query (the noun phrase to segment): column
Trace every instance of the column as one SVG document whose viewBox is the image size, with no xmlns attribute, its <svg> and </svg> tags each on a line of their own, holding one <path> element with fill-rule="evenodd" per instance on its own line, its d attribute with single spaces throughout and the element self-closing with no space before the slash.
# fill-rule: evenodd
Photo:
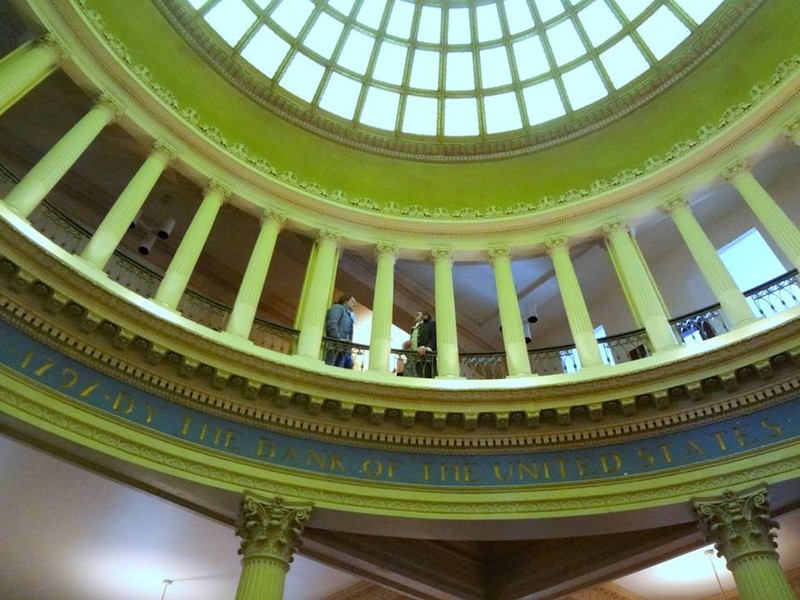
<svg viewBox="0 0 800 600">
<path fill-rule="evenodd" d="M 570 257 L 567 239 L 563 237 L 548 239 L 545 244 L 553 264 L 556 277 L 570 329 L 582 367 L 585 368 L 603 365 L 602 356 L 597 342 L 589 313 Z"/>
<path fill-rule="evenodd" d="M 748 170 L 744 161 L 731 165 L 724 171 L 723 175 L 740 193 L 755 215 L 795 268 L 800 269 L 800 231 Z"/>
<path fill-rule="evenodd" d="M 673 220 L 695 261 L 721 307 L 733 327 L 737 327 L 741 325 L 755 320 L 755 315 L 710 241 L 694 217 L 688 204 L 684 199 L 679 197 L 669 201 L 663 206 Z"/>
<path fill-rule="evenodd" d="M 95 105 L 62 139 L 58 141 L 9 193 L 5 199 L 6 203 L 23 217 L 27 217 L 39 204 L 106 126 L 113 121 L 119 111 L 118 107 L 106 96 L 102 96 Z"/>
<path fill-rule="evenodd" d="M 230 190 L 215 181 L 211 181 L 205 190 L 203 200 L 177 250 L 153 299 L 155 301 L 171 309 L 176 309 L 179 303 L 198 260 L 220 208 L 230 194 Z"/>
<path fill-rule="evenodd" d="M 370 341 L 369 370 L 374 371 L 388 371 L 391 348 L 391 331 L 393 312 L 394 270 L 397 257 L 397 248 L 394 244 L 380 243 L 376 247 L 377 270 L 373 300 L 373 316 Z"/>
<path fill-rule="evenodd" d="M 725 556 L 727 568 L 732 572 L 741 600 L 798 600 L 779 564 L 773 528 L 778 524 L 770 518 L 766 486 L 759 487 L 741 492 L 726 491 L 720 498 L 694 500 L 693 505 L 699 521 L 699 526 L 708 541 L 714 543 L 719 556 Z"/>
<path fill-rule="evenodd" d="M 337 233 L 323 230 L 319 232 L 316 242 L 316 256 L 313 262 L 311 274 L 306 281 L 306 288 L 303 292 L 304 297 L 302 314 L 299 325 L 300 332 L 296 354 L 310 358 L 318 359 L 325 325 L 325 316 L 330 300 L 330 292 L 335 276 L 340 237 Z"/>
<path fill-rule="evenodd" d="M 259 234 L 252 252 L 230 316 L 225 331 L 241 337 L 248 338 L 251 330 L 279 233 L 285 222 L 285 216 L 267 209 L 261 219 Z"/>
<path fill-rule="evenodd" d="M 435 315 L 437 339 L 437 357 L 438 377 L 455 378 L 460 376 L 460 359 L 458 349 L 455 305 L 452 272 L 453 255 L 451 249 L 437 249 L 430 252 L 434 263 L 435 297 Z"/>
<path fill-rule="evenodd" d="M 236 526 L 236 535 L 242 539 L 238 553 L 242 556 L 242 569 L 236 593 L 235 600 L 279 600 L 283 598 L 285 579 L 294 553 L 302 541 L 301 537 L 305 524 L 311 513 L 311 505 L 293 505 L 286 502 L 280 496 L 268 501 L 246 496 L 241 503 L 239 517 Z"/>
<path fill-rule="evenodd" d="M 160 176 L 174 157 L 174 151 L 158 141 L 148 157 L 120 195 L 114 205 L 105 217 L 80 255 L 84 259 L 103 269 L 141 209 Z"/>
<path fill-rule="evenodd" d="M 522 323 L 522 319 L 511 267 L 510 251 L 508 247 L 494 247 L 489 250 L 490 260 L 494 273 L 501 327 L 509 376 L 513 377 L 531 375 L 530 363 Z"/>
<path fill-rule="evenodd" d="M 621 281 L 633 291 L 629 298 L 633 304 L 632 309 L 638 313 L 655 352 L 674 348 L 678 346 L 675 336 L 647 270 L 631 237 L 628 230 L 622 223 L 617 222 L 605 225 L 604 230 L 608 243 L 609 250 L 614 256 L 614 263 Z"/>
<path fill-rule="evenodd" d="M 0 114 L 2 114 L 15 103 L 29 92 L 54 71 L 65 55 L 56 40 L 50 34 L 39 39 L 26 44 L 5 57 L 0 62 Z"/>
</svg>

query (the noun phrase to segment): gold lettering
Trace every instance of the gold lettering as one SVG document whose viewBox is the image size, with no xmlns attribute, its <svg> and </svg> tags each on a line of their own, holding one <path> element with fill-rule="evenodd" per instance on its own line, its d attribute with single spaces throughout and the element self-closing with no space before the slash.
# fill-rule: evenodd
<svg viewBox="0 0 800 600">
<path fill-rule="evenodd" d="M 593 471 L 588 463 L 588 459 L 580 457 L 576 457 L 575 460 L 578 472 L 578 475 L 582 477 L 593 474 Z"/>
<path fill-rule="evenodd" d="M 188 433 L 192 423 L 192 418 L 189 414 L 184 417 L 184 421 L 183 426 L 181 431 L 181 435 L 185 437 Z"/>
<path fill-rule="evenodd" d="M 239 450 L 239 446 L 232 446 L 237 441 L 236 436 L 236 432 L 229 429 L 226 433 L 224 443 L 224 448 L 234 450 Z"/>
<path fill-rule="evenodd" d="M 619 471 L 622 466 L 622 459 L 617 453 L 613 453 L 609 455 L 601 455 L 600 460 L 602 468 L 604 474 L 606 474 Z M 609 457 L 613 462 L 613 464 L 609 465 Z"/>
<path fill-rule="evenodd" d="M 726 451 L 728 449 L 724 439 L 723 438 L 723 432 L 716 432 L 715 434 L 714 432 L 714 437 L 718 444 L 721 450 Z"/>
<path fill-rule="evenodd" d="M 403 464 L 397 461 L 391 460 L 387 463 L 387 479 L 393 479 L 395 473 L 395 469 L 399 468 Z"/>
<path fill-rule="evenodd" d="M 381 476 L 383 472 L 383 467 L 382 462 L 378 460 L 367 459 L 362 463 L 361 470 L 367 477 L 377 478 Z"/>
<path fill-rule="evenodd" d="M 129 414 L 133 411 L 135 404 L 134 400 L 124 392 L 119 392 L 116 397 L 112 406 L 112 410 L 121 412 L 123 414 Z"/>
<path fill-rule="evenodd" d="M 151 424 L 153 421 L 158 408 L 154 406 L 147 402 L 145 404 L 146 415 L 145 420 L 146 424 Z"/>
<path fill-rule="evenodd" d="M 64 368 L 61 373 L 67 380 L 60 386 L 65 389 L 68 389 L 72 387 L 77 383 L 78 379 L 78 374 L 75 370 L 68 368 Z"/>
<path fill-rule="evenodd" d="M 759 441 L 758 438 L 752 439 L 751 440 L 749 432 L 743 430 L 738 427 L 733 427 L 733 433 L 735 438 L 737 442 L 740 447 L 746 447 L 750 446 L 757 445 Z"/>
<path fill-rule="evenodd" d="M 34 352 L 32 351 L 28 351 L 30 352 L 27 352 L 21 364 L 21 367 L 25 369 L 28 367 L 31 361 L 34 357 Z"/>
<path fill-rule="evenodd" d="M 34 371 L 34 374 L 38 377 L 42 376 L 43 375 L 55 365 L 55 363 L 53 362 L 48 362 L 43 365 Z"/>
<path fill-rule="evenodd" d="M 769 423 L 766 419 L 760 422 L 761 427 L 771 433 L 767 433 L 767 436 L 771 438 L 779 438 L 783 436 L 783 432 L 781 426 Z"/>
<path fill-rule="evenodd" d="M 662 455 L 666 464 L 671 464 L 672 462 L 672 458 L 670 449 L 668 445 L 663 443 L 660 447 L 661 451 L 662 451 Z"/>
<path fill-rule="evenodd" d="M 330 463 L 330 470 L 333 471 L 337 470 L 343 473 L 346 472 L 346 468 L 342 462 L 340 457 L 337 453 L 333 453 Z"/>
<path fill-rule="evenodd" d="M 509 481 L 513 476 L 513 467 L 509 462 L 506 466 L 506 476 L 501 473 L 500 465 L 498 463 L 494 463 L 493 471 L 494 471 L 495 480 L 502 481 Z"/>
<path fill-rule="evenodd" d="M 564 458 L 557 458 L 556 461 L 558 464 L 559 469 L 562 480 L 563 479 L 567 477 L 566 464 L 566 462 Z"/>
<path fill-rule="evenodd" d="M 697 443 L 693 441 L 688 441 L 685 456 L 690 459 L 693 455 L 701 456 L 699 457 L 705 456 L 705 452 Z"/>
<path fill-rule="evenodd" d="M 299 457 L 296 450 L 292 447 L 289 447 L 284 453 L 282 457 L 282 461 L 290 461 L 296 464 L 299 462 Z"/>
<path fill-rule="evenodd" d="M 277 446 L 271 439 L 262 437 L 259 440 L 256 452 L 256 455 L 259 457 L 265 456 L 265 448 L 267 451 L 267 458 L 271 459 L 274 458 L 277 452 Z"/>
<path fill-rule="evenodd" d="M 308 452 L 306 464 L 309 465 L 314 461 L 320 469 L 325 469 L 327 461 L 327 455 L 319 456 L 315 451 L 310 449 Z"/>
<path fill-rule="evenodd" d="M 422 468 L 423 466 L 423 478 L 426 482 L 430 480 L 430 463 L 423 463 Z"/>
<path fill-rule="evenodd" d="M 473 470 L 474 463 L 464 463 L 463 467 L 464 479 L 465 482 L 472 482 L 480 480 L 477 474 Z"/>
<path fill-rule="evenodd" d="M 520 462 L 518 464 L 518 476 L 520 480 L 524 480 L 524 475 L 527 473 L 532 479 L 537 480 L 539 479 L 538 465 L 534 462 L 527 464 Z"/>
<path fill-rule="evenodd" d="M 101 385 L 98 383 L 93 383 L 86 387 L 79 395 L 80 397 L 85 398 L 87 397 L 99 387 Z"/>
<path fill-rule="evenodd" d="M 640 460 L 643 468 L 649 468 L 653 466 L 655 462 L 655 459 L 648 449 L 640 448 L 637 453 Z"/>
</svg>

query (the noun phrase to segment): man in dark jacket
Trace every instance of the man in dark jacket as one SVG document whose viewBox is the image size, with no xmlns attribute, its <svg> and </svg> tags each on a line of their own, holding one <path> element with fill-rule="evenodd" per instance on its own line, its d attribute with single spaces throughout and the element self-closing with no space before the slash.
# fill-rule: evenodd
<svg viewBox="0 0 800 600">
<path fill-rule="evenodd" d="M 410 356 L 406 369 L 407 374 L 418 377 L 433 378 L 436 374 L 435 354 L 436 350 L 436 324 L 429 312 L 420 310 L 415 314 L 411 337 L 403 346 L 416 354 Z"/>
<path fill-rule="evenodd" d="M 326 337 L 336 340 L 351 341 L 353 336 L 354 322 L 355 317 L 353 311 L 356 304 L 355 298 L 349 294 L 343 294 L 336 303 L 330 307 L 326 315 L 326 325 L 325 333 Z M 353 368 L 353 357 L 348 345 L 333 343 L 326 344 L 325 360 L 326 364 L 347 368 Z"/>
</svg>

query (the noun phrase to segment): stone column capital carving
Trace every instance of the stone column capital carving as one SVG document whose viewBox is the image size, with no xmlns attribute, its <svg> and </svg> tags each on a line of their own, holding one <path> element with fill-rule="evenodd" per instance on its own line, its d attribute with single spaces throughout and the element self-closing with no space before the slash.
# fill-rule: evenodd
<svg viewBox="0 0 800 600">
<path fill-rule="evenodd" d="M 784 136 L 796 144 L 800 145 L 800 117 L 796 117 L 785 126 L 782 132 Z"/>
<path fill-rule="evenodd" d="M 602 226 L 602 230 L 605 236 L 609 237 L 614 234 L 622 232 L 627 233 L 629 232 L 629 229 L 625 223 L 619 220 L 615 220 L 607 223 Z"/>
<path fill-rule="evenodd" d="M 777 522 L 770 518 L 766 486 L 761 486 L 740 492 L 726 491 L 721 497 L 710 499 L 698 499 L 693 502 L 695 511 L 699 521 L 698 525 L 708 541 L 713 542 L 719 555 L 725 557 L 729 563 L 745 555 L 756 553 L 774 553 L 777 545 L 774 541 L 776 534 L 770 530 L 777 527 Z"/>
<path fill-rule="evenodd" d="M 510 258 L 511 254 L 509 247 L 504 245 L 499 245 L 497 246 L 491 246 L 487 251 L 490 259 L 490 263 L 493 264 L 497 259 Z"/>
<path fill-rule="evenodd" d="M 262 226 L 270 222 L 273 222 L 277 224 L 279 229 L 283 228 L 288 217 L 283 213 L 279 211 L 269 208 L 266 209 L 264 209 L 260 218 L 260 223 Z"/>
<path fill-rule="evenodd" d="M 741 175 L 749 172 L 749 166 L 745 160 L 740 160 L 731 163 L 724 167 L 721 174 L 723 178 L 728 181 L 732 181 L 736 179 Z"/>
<path fill-rule="evenodd" d="M 675 195 L 662 203 L 662 207 L 664 211 L 668 214 L 670 214 L 676 210 L 685 207 L 689 207 L 688 202 L 683 195 Z"/>
<path fill-rule="evenodd" d="M 434 262 L 439 261 L 447 261 L 452 263 L 453 259 L 453 252 L 451 248 L 436 248 L 431 250 L 430 255 Z"/>
<path fill-rule="evenodd" d="M 383 256 L 389 256 L 394 261 L 397 259 L 398 249 L 397 245 L 392 243 L 386 242 L 378 242 L 375 247 L 375 258 L 377 259 Z"/>
<path fill-rule="evenodd" d="M 59 63 L 66 59 L 68 55 L 61 40 L 56 37 L 51 31 L 34 41 L 35 45 L 45 48 L 53 54 L 57 63 Z"/>
<path fill-rule="evenodd" d="M 568 242 L 568 238 L 565 236 L 555 236 L 545 240 L 544 245 L 546 250 L 550 255 L 554 251 L 563 248 L 569 248 Z"/>
<path fill-rule="evenodd" d="M 341 238 L 341 234 L 339 232 L 332 230 L 322 229 L 318 231 L 317 236 L 317 241 L 331 241 L 337 245 L 340 243 Z"/>
<path fill-rule="evenodd" d="M 112 116 L 112 120 L 116 120 L 119 116 L 123 114 L 124 110 L 119 101 L 107 92 L 103 92 L 95 99 L 95 106 L 109 111 Z"/>
<path fill-rule="evenodd" d="M 246 558 L 252 556 L 265 556 L 285 563 L 287 567 L 292 560 L 293 554 L 302 542 L 301 537 L 304 526 L 311 513 L 311 505 L 288 504 L 281 496 L 268 500 L 259 499 L 246 495 L 242 500 L 236 527 L 236 534 L 242 541 L 238 553 Z"/>
<path fill-rule="evenodd" d="M 220 194 L 221 202 L 223 204 L 227 202 L 232 193 L 232 189 L 228 186 L 217 179 L 212 178 L 207 184 L 203 191 L 204 197 L 213 193 Z"/>
<path fill-rule="evenodd" d="M 171 146 L 162 140 L 156 140 L 153 145 L 151 151 L 151 155 L 158 154 L 164 156 L 166 160 L 167 164 L 173 162 L 177 157 L 177 151 Z"/>
</svg>

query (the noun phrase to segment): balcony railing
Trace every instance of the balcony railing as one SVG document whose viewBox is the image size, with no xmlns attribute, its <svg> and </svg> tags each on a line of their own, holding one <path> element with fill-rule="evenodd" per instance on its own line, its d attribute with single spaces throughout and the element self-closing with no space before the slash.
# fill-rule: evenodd
<svg viewBox="0 0 800 600">
<path fill-rule="evenodd" d="M 745 292 L 745 296 L 757 317 L 764 317 L 779 313 L 800 303 L 800 282 L 796 269 Z M 90 232 L 44 202 L 31 218 L 32 226 L 69 253 L 79 253 L 91 237 Z M 155 294 L 163 275 L 141 264 L 121 251 L 116 251 L 108 262 L 106 272 L 109 278 L 135 293 L 148 298 Z M 673 319 L 669 322 L 682 343 L 697 343 L 727 332 L 729 328 L 718 304 Z M 642 358 L 652 354 L 651 344 L 644 329 L 597 339 L 604 363 L 612 365 Z M 187 318 L 213 330 L 223 331 L 230 315 L 230 308 L 191 290 L 186 290 L 179 305 L 180 312 Z M 577 372 L 582 368 L 575 345 L 528 350 L 532 374 L 545 375 Z M 286 354 L 293 354 L 299 334 L 297 330 L 261 319 L 255 319 L 249 338 L 258 346 Z M 505 352 L 460 354 L 461 375 L 469 379 L 499 379 L 508 376 Z M 369 346 L 324 338 L 321 349 L 321 357 L 326 363 L 365 371 L 368 366 Z M 402 350 L 392 350 L 389 369 L 399 374 L 428 377 L 435 373 L 435 354 L 424 357 Z"/>
</svg>

